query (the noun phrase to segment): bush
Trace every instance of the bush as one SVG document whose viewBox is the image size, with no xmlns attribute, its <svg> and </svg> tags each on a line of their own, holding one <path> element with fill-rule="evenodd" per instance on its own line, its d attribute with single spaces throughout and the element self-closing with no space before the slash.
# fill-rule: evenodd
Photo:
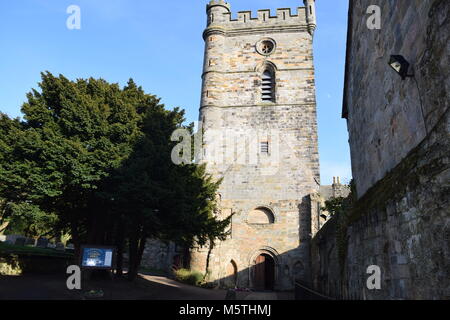
<svg viewBox="0 0 450 320">
<path fill-rule="evenodd" d="M 68 265 L 73 264 L 71 258 L 65 257 L 48 256 L 25 254 L 8 254 L 0 252 L 0 275 L 14 275 L 37 274 L 65 274 Z"/>
<path fill-rule="evenodd" d="M 203 274 L 197 271 L 194 271 L 186 269 L 180 269 L 174 271 L 175 278 L 179 281 L 187 284 L 196 286 L 200 284 L 203 279 Z"/>
</svg>

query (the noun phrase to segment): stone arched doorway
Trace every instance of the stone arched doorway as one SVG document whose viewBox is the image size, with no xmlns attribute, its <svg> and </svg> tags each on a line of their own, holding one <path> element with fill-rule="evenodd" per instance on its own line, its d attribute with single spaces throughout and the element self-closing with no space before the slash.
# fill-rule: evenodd
<svg viewBox="0 0 450 320">
<path fill-rule="evenodd" d="M 248 277 L 249 283 L 249 287 L 253 289 L 260 290 L 276 290 L 279 286 L 279 275 L 280 271 L 279 269 L 282 264 L 281 257 L 275 249 L 271 247 L 266 246 L 253 252 L 249 257 L 249 272 Z"/>
<path fill-rule="evenodd" d="M 225 270 L 226 274 L 223 280 L 223 284 L 228 288 L 235 288 L 237 285 L 238 269 L 236 264 L 234 260 L 231 260 L 228 264 Z"/>
<path fill-rule="evenodd" d="M 256 257 L 254 268 L 253 279 L 253 285 L 256 290 L 274 290 L 275 280 L 275 262 L 273 258 L 268 254 L 263 253 Z"/>
</svg>

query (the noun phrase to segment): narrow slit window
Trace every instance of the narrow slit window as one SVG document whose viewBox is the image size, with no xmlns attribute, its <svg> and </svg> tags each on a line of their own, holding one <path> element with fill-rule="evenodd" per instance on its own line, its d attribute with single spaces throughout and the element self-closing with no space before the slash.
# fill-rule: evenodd
<svg viewBox="0 0 450 320">
<path fill-rule="evenodd" d="M 273 102 L 274 100 L 274 80 L 273 73 L 268 70 L 267 70 L 263 73 L 262 80 L 262 100 L 265 101 Z"/>
<path fill-rule="evenodd" d="M 268 154 L 269 152 L 269 142 L 265 141 L 266 142 L 261 142 L 260 149 L 261 147 L 261 153 Z"/>
</svg>

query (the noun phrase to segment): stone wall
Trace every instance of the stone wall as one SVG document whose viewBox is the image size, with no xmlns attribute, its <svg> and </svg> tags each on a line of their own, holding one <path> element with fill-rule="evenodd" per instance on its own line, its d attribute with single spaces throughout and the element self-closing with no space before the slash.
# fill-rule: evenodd
<svg viewBox="0 0 450 320">
<path fill-rule="evenodd" d="M 350 0 L 344 108 L 343 116 L 347 118 L 349 132 L 353 174 L 357 190 L 357 200 L 349 211 L 332 219 L 317 233 L 312 242 L 311 253 L 314 289 L 330 296 L 343 299 L 450 299 L 450 172 L 449 57 L 449 22 L 450 2 L 440 0 L 398 1 Z M 416 77 L 403 80 L 388 66 L 390 54 L 402 54 L 411 64 Z M 381 30 L 369 30 L 366 25 L 368 17 L 366 11 L 369 5 L 380 5 L 382 19 Z M 381 268 L 381 289 L 368 290 L 367 285 L 367 268 L 373 264 Z"/>
<path fill-rule="evenodd" d="M 335 218 L 326 223 L 313 239 L 311 252 L 314 288 L 320 292 L 333 297 L 345 299 L 450 299 L 450 116 L 448 110 L 436 127 L 422 143 L 408 154 L 405 159 L 357 201 L 349 215 L 348 227 L 344 233 L 346 223 Z M 381 290 L 367 290 L 366 281 L 369 276 L 366 272 L 369 265 L 378 265 L 381 269 Z M 340 248 L 345 255 L 340 254 Z"/>
<path fill-rule="evenodd" d="M 400 0 L 396 1 L 374 0 L 351 0 L 350 7 L 344 110 L 344 115 L 347 119 L 351 149 L 352 171 L 358 193 L 361 196 L 395 166 L 415 147 L 420 143 L 435 125 L 449 105 L 450 98 L 449 23 L 449 0 Z M 389 57 L 394 54 L 403 55 L 411 64 L 411 69 L 415 74 L 415 78 L 408 78 L 403 81 L 388 65 Z M 370 15 L 365 12 L 370 5 L 378 5 L 381 9 L 381 30 L 371 30 L 367 28 L 367 21 Z"/>
<path fill-rule="evenodd" d="M 147 241 L 143 254 L 141 262 L 141 267 L 147 268 L 153 271 L 162 271 L 166 273 L 169 273 L 176 262 L 179 261 L 182 262 L 183 253 L 181 248 L 170 242 L 168 243 L 158 240 L 153 239 Z M 180 259 L 178 260 L 174 257 L 180 256 Z"/>
</svg>

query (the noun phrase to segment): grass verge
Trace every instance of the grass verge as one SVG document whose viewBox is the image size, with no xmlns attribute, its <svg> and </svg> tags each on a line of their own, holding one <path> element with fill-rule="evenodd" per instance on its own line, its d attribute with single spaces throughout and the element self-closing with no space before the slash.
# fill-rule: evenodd
<svg viewBox="0 0 450 320">
<path fill-rule="evenodd" d="M 0 241 L 0 254 L 7 254 L 30 255 L 42 256 L 65 257 L 72 257 L 74 254 L 66 252 L 61 252 L 54 249 L 48 248 L 39 248 L 31 246 L 23 246 L 8 244 Z"/>
</svg>

